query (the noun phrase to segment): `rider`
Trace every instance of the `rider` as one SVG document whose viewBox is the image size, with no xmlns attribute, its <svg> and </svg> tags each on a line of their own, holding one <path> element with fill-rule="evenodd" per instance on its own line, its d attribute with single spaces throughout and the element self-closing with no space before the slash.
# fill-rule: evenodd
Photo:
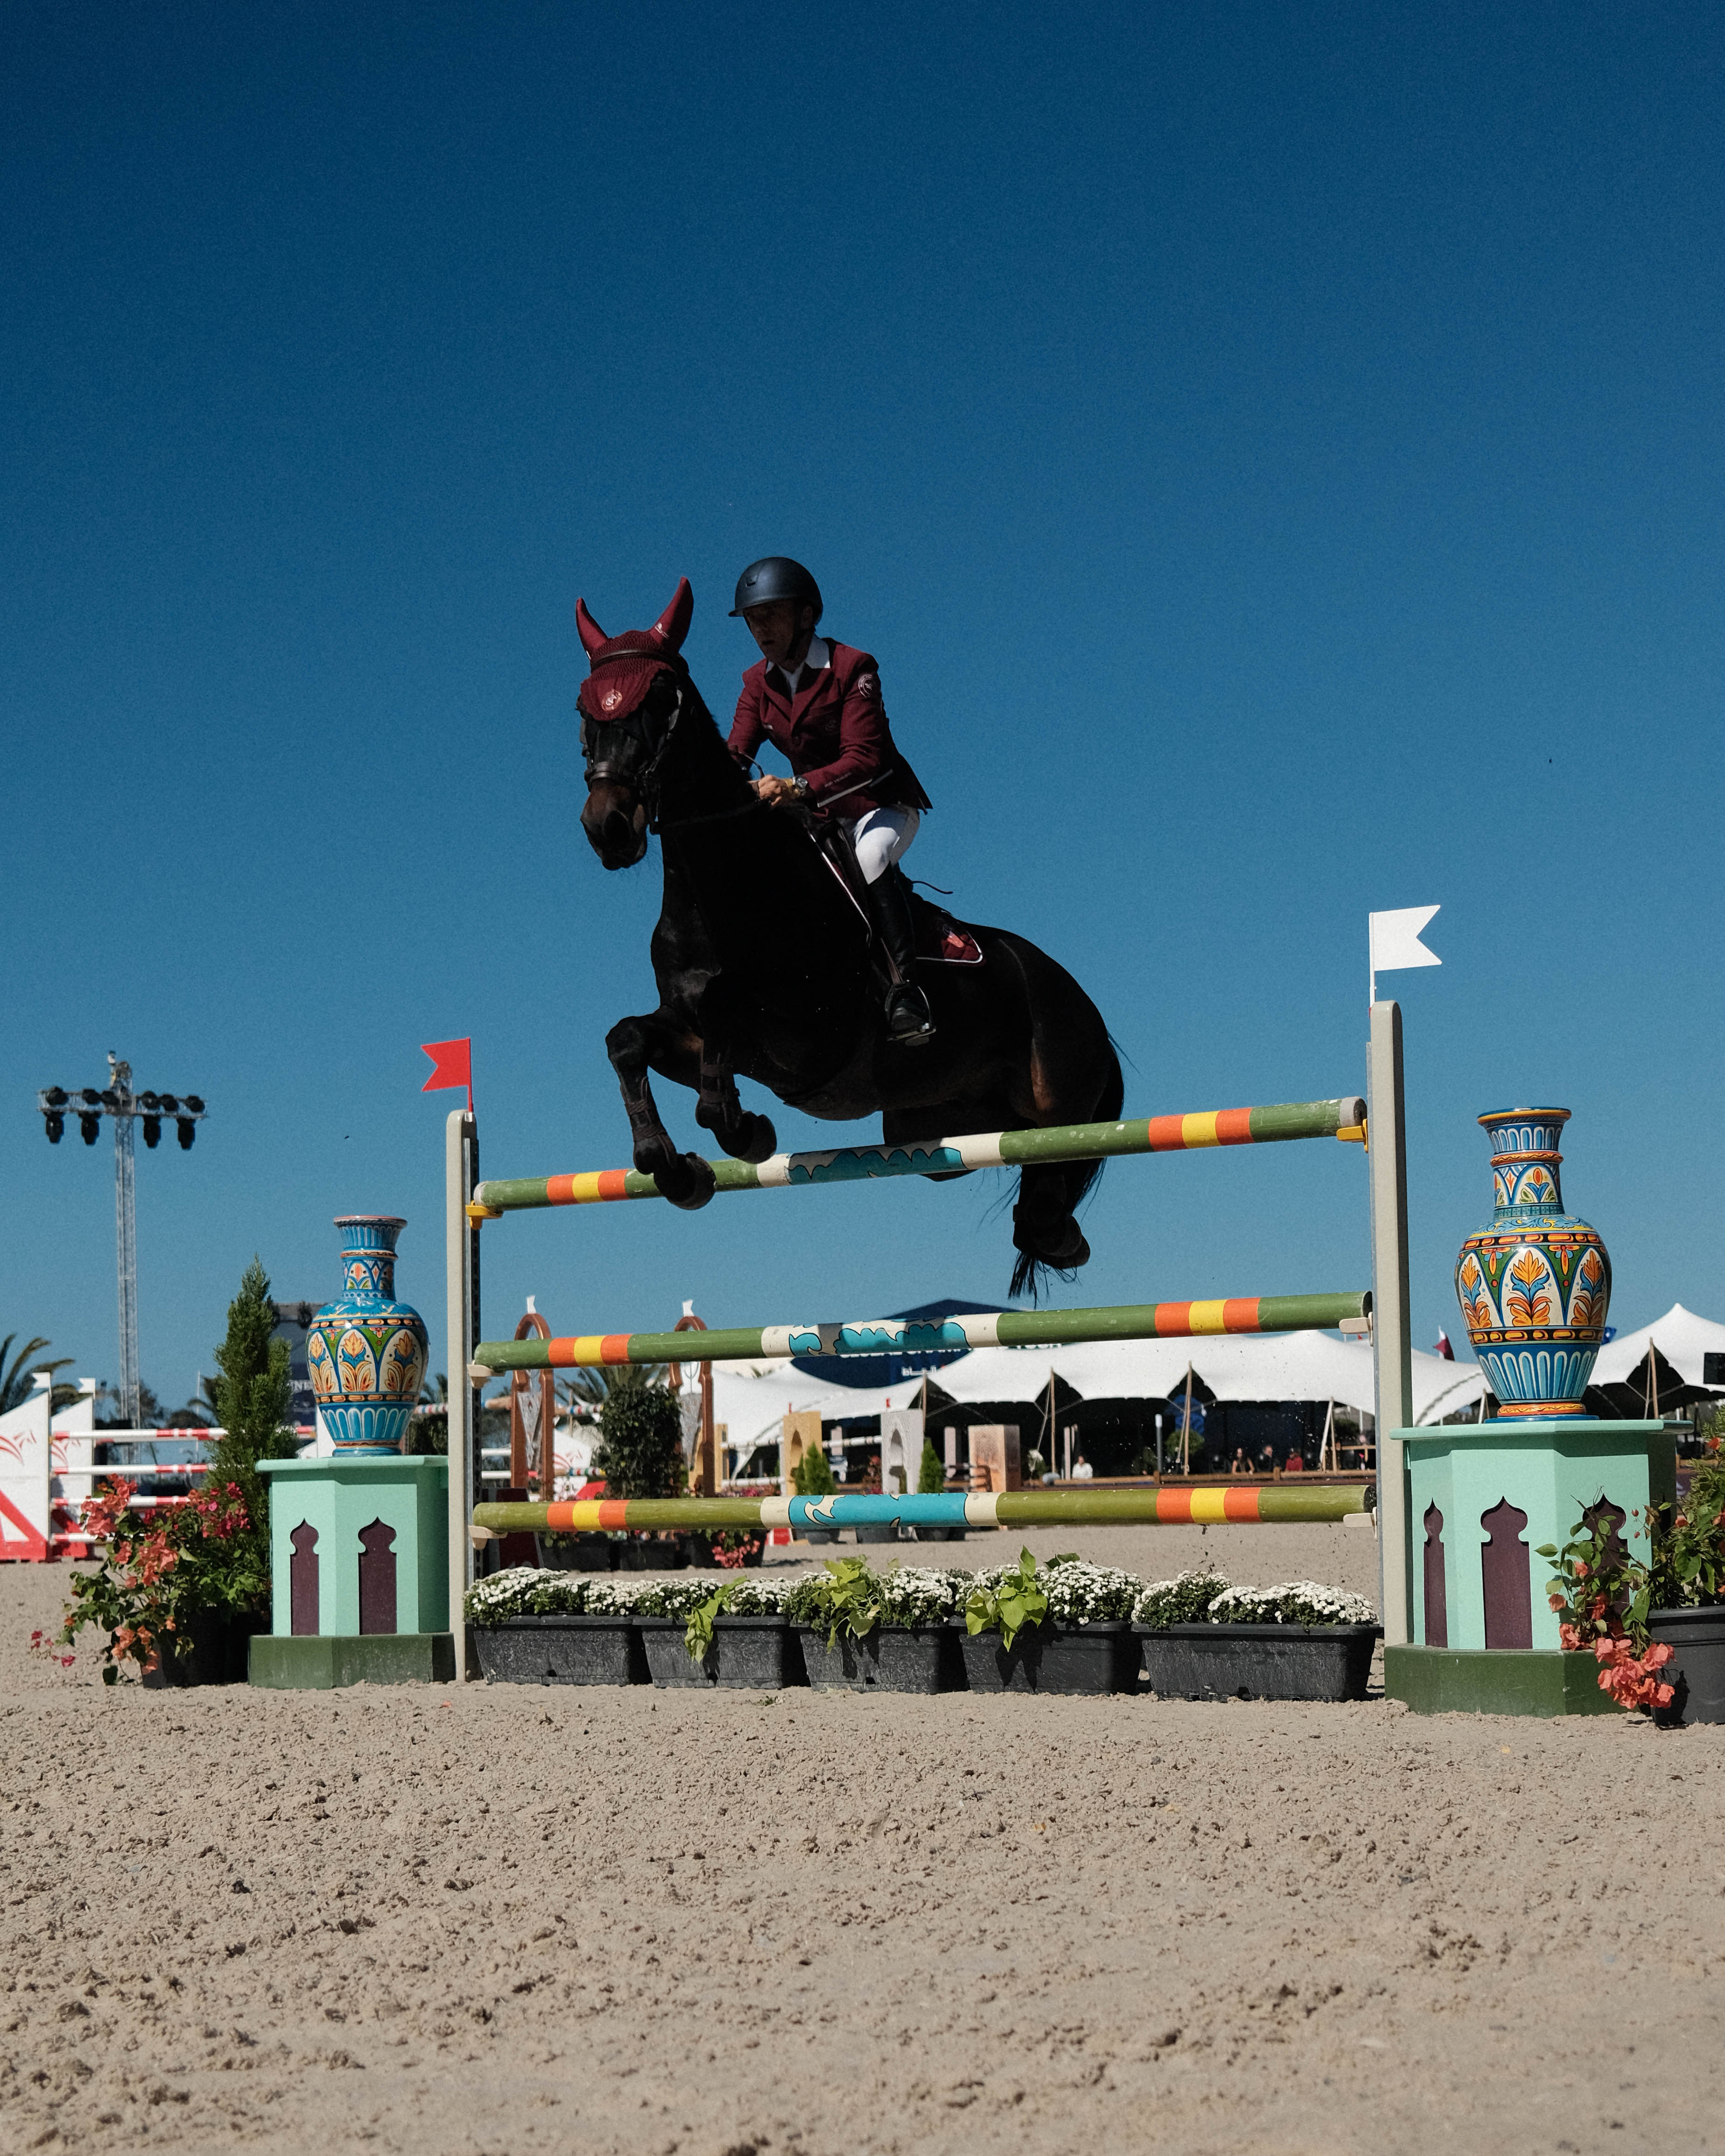
<svg viewBox="0 0 1725 2156">
<path fill-rule="evenodd" d="M 746 673 L 728 742 L 731 751 L 747 767 L 764 737 L 787 755 L 794 775 L 789 781 L 770 774 L 753 781 L 753 792 L 769 806 L 800 801 L 845 823 L 865 880 L 872 921 L 895 975 L 886 1000 L 889 1036 L 898 1044 L 916 1045 L 932 1040 L 935 1029 L 926 996 L 918 983 L 908 884 L 897 865 L 913 841 L 929 798 L 893 740 L 881 696 L 876 662 L 868 653 L 814 634 L 824 606 L 813 574 L 794 560 L 773 556 L 752 563 L 739 578 L 732 615 L 743 617 L 763 657 Z"/>
</svg>

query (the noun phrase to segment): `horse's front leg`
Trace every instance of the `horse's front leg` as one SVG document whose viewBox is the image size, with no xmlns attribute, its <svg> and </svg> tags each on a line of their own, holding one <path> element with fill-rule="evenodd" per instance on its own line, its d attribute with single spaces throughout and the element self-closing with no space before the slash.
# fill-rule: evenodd
<svg viewBox="0 0 1725 2156">
<path fill-rule="evenodd" d="M 673 1015 L 662 1009 L 652 1014 L 624 1019 L 612 1028 L 606 1038 L 607 1052 L 619 1080 L 631 1129 L 634 1164 L 638 1171 L 654 1176 L 661 1194 L 681 1209 L 699 1209 L 712 1197 L 716 1183 L 711 1166 L 700 1154 L 679 1152 L 659 1115 L 651 1089 L 650 1069 L 693 1088 L 699 1081 L 701 1045 L 698 1038 Z"/>
<path fill-rule="evenodd" d="M 768 1159 L 776 1149 L 775 1127 L 768 1117 L 745 1109 L 738 1094 L 728 1056 L 720 1041 L 709 1034 L 702 1038 L 700 1056 L 700 1091 L 696 1119 L 701 1127 L 712 1132 L 723 1151 L 732 1158 L 756 1164 Z"/>
</svg>

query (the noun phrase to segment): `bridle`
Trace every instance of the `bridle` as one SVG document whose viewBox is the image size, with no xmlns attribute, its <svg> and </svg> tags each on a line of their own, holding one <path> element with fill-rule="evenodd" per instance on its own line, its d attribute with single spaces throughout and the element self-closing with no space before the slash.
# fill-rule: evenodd
<svg viewBox="0 0 1725 2156">
<path fill-rule="evenodd" d="M 684 708 L 684 688 L 668 665 L 660 670 L 673 675 L 674 703 L 658 747 L 651 747 L 645 726 L 646 705 L 652 690 L 626 717 L 603 722 L 606 739 L 631 745 L 648 756 L 644 763 L 614 755 L 595 753 L 598 725 L 583 708 L 582 714 L 581 743 L 588 786 L 603 781 L 626 783 L 634 790 L 649 814 L 649 825 L 656 828 L 656 783 L 660 768 L 668 753 Z"/>
<path fill-rule="evenodd" d="M 657 779 L 684 712 L 686 675 L 680 680 L 669 664 L 660 670 L 672 675 L 674 701 L 657 747 L 650 747 L 645 723 L 651 689 L 625 717 L 603 721 L 604 737 L 648 753 L 644 764 L 633 757 L 595 753 L 599 726 L 583 707 L 580 738 L 588 788 L 605 781 L 629 785 L 633 789 L 647 816 L 647 829 L 655 835 L 748 814 L 763 805 L 753 798 L 727 808 L 666 822 L 659 814 Z"/>
</svg>

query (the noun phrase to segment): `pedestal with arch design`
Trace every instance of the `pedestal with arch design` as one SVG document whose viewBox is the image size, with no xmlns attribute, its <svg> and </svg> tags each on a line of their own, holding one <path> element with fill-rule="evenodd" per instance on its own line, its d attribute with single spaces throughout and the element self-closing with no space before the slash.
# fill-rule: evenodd
<svg viewBox="0 0 1725 2156">
<path fill-rule="evenodd" d="M 1403 1449 L 1409 1540 L 1406 1574 L 1413 1644 L 1385 1647 L 1385 1693 L 1420 1710 L 1553 1713 L 1609 1707 L 1597 1689 L 1593 1657 L 1563 1652 L 1545 1590 L 1550 1565 L 1536 1553 L 1539 1544 L 1563 1545 L 1586 1512 L 1602 1503 L 1622 1516 L 1621 1537 L 1635 1555 L 1646 1555 L 1646 1507 L 1675 1497 L 1675 1443 L 1660 1422 L 1616 1422 L 1580 1418 L 1507 1419 L 1392 1431 Z"/>
<path fill-rule="evenodd" d="M 274 1629 L 253 1640 L 251 1681 L 277 1686 L 321 1688 L 348 1682 L 445 1679 L 453 1676 L 452 1645 L 447 1628 L 447 1460 L 441 1456 L 397 1456 L 305 1457 L 259 1464 L 270 1483 Z"/>
</svg>

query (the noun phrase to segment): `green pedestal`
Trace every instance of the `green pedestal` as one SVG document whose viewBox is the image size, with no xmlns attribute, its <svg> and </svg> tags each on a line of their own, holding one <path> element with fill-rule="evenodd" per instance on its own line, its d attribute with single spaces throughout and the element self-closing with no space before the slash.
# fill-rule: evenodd
<svg viewBox="0 0 1725 2156">
<path fill-rule="evenodd" d="M 1599 1665 L 1590 1654 L 1558 1650 L 1474 1650 L 1394 1645 L 1384 1648 L 1385 1697 L 1402 1700 L 1416 1713 L 1464 1712 L 1549 1717 L 1568 1714 L 1617 1713 L 1622 1712 L 1597 1686 Z"/>
<path fill-rule="evenodd" d="M 285 1689 L 333 1689 L 359 1683 L 452 1682 L 455 1676 L 452 1635 L 444 1632 L 326 1637 L 257 1635 L 251 1640 L 249 1680 L 253 1686 Z"/>
<path fill-rule="evenodd" d="M 1502 1645 L 1487 1639 L 1482 1553 L 1488 1537 L 1482 1519 L 1505 1502 L 1527 1515 L 1518 1539 L 1527 1550 L 1532 1650 L 1558 1653 L 1558 1620 L 1546 1602 L 1549 1563 L 1533 1553 L 1540 1544 L 1563 1545 L 1587 1508 L 1604 1501 L 1625 1516 L 1620 1532 L 1631 1553 L 1645 1559 L 1648 1548 L 1645 1515 L 1650 1502 L 1671 1502 L 1675 1496 L 1675 1443 L 1671 1432 L 1659 1422 L 1575 1419 L 1495 1421 L 1399 1430 L 1390 1434 L 1404 1443 L 1407 1492 L 1409 1610 L 1414 1644 L 1476 1651 Z M 1434 1639 L 1438 1599 L 1433 1571 L 1440 1562 L 1445 1631 Z"/>
<path fill-rule="evenodd" d="M 316 1457 L 259 1463 L 270 1481 L 273 1630 L 253 1642 L 251 1682 L 319 1688 L 362 1681 L 442 1681 L 453 1676 L 447 1594 L 447 1460 L 440 1456 Z"/>
</svg>

